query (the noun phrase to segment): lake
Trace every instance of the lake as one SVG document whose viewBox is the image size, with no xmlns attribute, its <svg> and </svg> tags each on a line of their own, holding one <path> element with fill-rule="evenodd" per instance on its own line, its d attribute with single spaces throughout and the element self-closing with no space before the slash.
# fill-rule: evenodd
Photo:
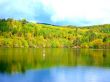
<svg viewBox="0 0 110 82">
<path fill-rule="evenodd" d="M 0 48 L 0 82 L 110 82 L 110 50 L 108 49 L 81 49 L 63 48 L 22 48 Z"/>
</svg>

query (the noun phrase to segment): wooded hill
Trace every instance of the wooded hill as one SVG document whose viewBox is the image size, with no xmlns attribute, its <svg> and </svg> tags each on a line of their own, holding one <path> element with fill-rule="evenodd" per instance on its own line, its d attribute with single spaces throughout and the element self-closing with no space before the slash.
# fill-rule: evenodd
<svg viewBox="0 0 110 82">
<path fill-rule="evenodd" d="M 20 20 L 16 20 L 9 18 L 7 19 L 0 19 L 0 47 L 28 47 L 41 48 L 50 47 L 54 48 L 59 47 L 64 48 L 64 47 L 68 48 L 72 47 L 70 48 L 110 48 L 110 24 L 99 25 L 89 26 L 78 27 L 74 26 L 58 26 L 46 24 L 35 23 L 29 22 L 24 19 Z"/>
</svg>

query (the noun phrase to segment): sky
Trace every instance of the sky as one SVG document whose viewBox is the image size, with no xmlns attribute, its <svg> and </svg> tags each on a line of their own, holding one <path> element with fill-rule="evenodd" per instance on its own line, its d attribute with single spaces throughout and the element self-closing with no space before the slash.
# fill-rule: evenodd
<svg viewBox="0 0 110 82">
<path fill-rule="evenodd" d="M 24 18 L 28 20 L 28 21 L 32 21 L 42 23 L 47 23 L 57 25 L 67 25 L 82 26 L 93 25 L 106 24 L 110 23 L 110 0 L 0 0 L 0 18 L 7 18 L 22 19 Z"/>
</svg>

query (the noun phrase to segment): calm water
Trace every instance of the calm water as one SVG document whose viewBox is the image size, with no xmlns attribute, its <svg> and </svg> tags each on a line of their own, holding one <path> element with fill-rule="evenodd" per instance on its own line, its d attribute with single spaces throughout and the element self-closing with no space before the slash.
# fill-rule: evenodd
<svg viewBox="0 0 110 82">
<path fill-rule="evenodd" d="M 110 50 L 108 49 L 104 50 L 86 49 L 79 49 L 63 48 L 65 49 L 57 48 L 51 48 L 53 49 L 48 48 L 36 49 L 32 48 L 28 49 L 22 48 L 0 48 L 0 82 L 110 82 Z"/>
</svg>

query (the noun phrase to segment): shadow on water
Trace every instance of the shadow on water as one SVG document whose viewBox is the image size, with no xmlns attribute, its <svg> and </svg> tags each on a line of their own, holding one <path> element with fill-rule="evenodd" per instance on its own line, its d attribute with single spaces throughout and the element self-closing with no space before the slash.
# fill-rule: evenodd
<svg viewBox="0 0 110 82">
<path fill-rule="evenodd" d="M 71 67 L 80 66 L 86 66 L 103 67 L 108 67 L 109 69 L 110 65 L 110 54 L 109 50 L 106 49 L 106 50 L 101 49 L 103 50 L 87 49 L 78 49 L 64 48 L 60 49 L 62 48 L 40 48 L 36 49 L 32 48 L 27 49 L 25 48 L 21 49 L 17 48 L 7 49 L 9 48 L 1 48 L 0 51 L 0 72 L 3 73 L 9 73 L 18 72 L 25 73 L 26 70 L 33 69 L 41 69 L 53 67 L 66 66 L 73 66 Z"/>
</svg>

